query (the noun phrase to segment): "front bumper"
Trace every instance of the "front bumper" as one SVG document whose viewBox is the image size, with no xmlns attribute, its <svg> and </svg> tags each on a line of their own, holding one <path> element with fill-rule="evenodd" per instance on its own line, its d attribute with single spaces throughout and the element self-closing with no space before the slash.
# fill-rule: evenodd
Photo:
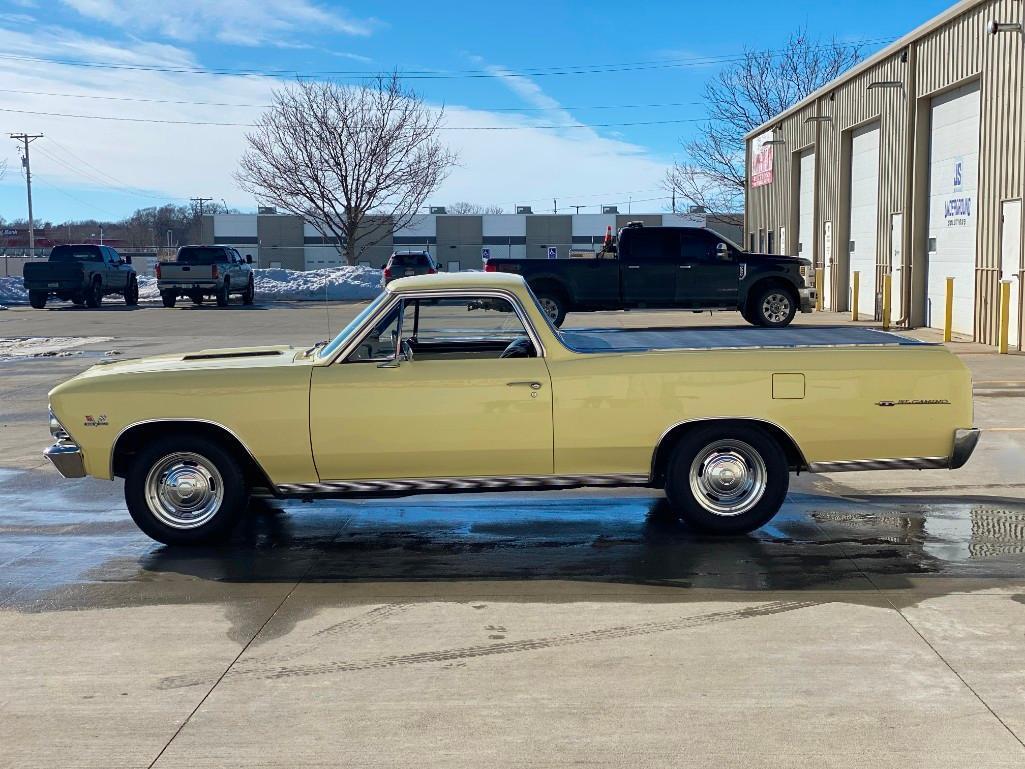
<svg viewBox="0 0 1025 769">
<path fill-rule="evenodd" d="M 817 290 L 814 288 L 799 288 L 800 309 L 803 313 L 812 312 L 815 307 L 817 298 Z"/>
<path fill-rule="evenodd" d="M 981 432 L 978 428 L 970 428 L 968 429 L 959 429 L 955 431 L 953 447 L 952 453 L 949 459 L 949 469 L 957 469 L 962 467 L 969 459 L 977 445 Z"/>
<path fill-rule="evenodd" d="M 49 459 L 64 478 L 80 478 L 85 476 L 84 459 L 81 449 L 78 445 L 69 440 L 60 440 L 43 451 L 45 457 Z"/>
</svg>

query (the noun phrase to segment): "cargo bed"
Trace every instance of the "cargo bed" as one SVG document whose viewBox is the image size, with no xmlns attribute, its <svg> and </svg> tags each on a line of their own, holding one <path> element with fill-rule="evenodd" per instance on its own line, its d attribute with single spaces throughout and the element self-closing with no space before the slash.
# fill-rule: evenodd
<svg viewBox="0 0 1025 769">
<path fill-rule="evenodd" d="M 830 348 L 847 347 L 893 347 L 926 345 L 933 344 L 874 329 L 862 327 L 842 327 L 791 326 L 783 328 L 719 327 L 707 328 L 581 329 L 559 330 L 562 341 L 574 351 L 586 353 L 592 352 L 674 350 Z"/>
</svg>

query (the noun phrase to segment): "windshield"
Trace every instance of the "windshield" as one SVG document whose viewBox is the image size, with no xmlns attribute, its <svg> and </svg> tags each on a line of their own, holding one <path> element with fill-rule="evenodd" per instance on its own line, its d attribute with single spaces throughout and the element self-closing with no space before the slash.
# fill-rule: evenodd
<svg viewBox="0 0 1025 769">
<path fill-rule="evenodd" d="M 319 351 L 317 358 L 322 359 L 330 357 L 339 349 L 352 333 L 362 325 L 366 319 L 372 315 L 391 296 L 385 291 L 380 294 L 349 323 L 345 326 L 331 342 Z"/>
<path fill-rule="evenodd" d="M 86 246 L 58 246 L 53 249 L 48 260 L 56 262 L 87 261 L 102 261 L 101 251 L 98 247 L 85 245 Z"/>
<path fill-rule="evenodd" d="M 209 265 L 231 261 L 224 249 L 220 248 L 184 247 L 177 252 L 176 262 L 195 265 Z"/>
</svg>

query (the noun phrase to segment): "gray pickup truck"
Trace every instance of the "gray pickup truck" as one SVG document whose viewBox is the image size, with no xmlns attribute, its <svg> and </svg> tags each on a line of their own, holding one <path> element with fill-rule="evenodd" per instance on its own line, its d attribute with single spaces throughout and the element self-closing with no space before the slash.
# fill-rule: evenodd
<svg viewBox="0 0 1025 769">
<path fill-rule="evenodd" d="M 165 307 L 174 307 L 179 296 L 185 296 L 198 306 L 207 295 L 214 297 L 218 306 L 227 306 L 231 294 L 240 295 L 244 305 L 251 305 L 255 297 L 255 287 L 251 256 L 241 257 L 237 250 L 227 246 L 192 245 L 179 248 L 174 262 L 158 262 L 155 266 L 159 293 Z"/>
<path fill-rule="evenodd" d="M 112 247 L 93 244 L 71 244 L 54 246 L 46 262 L 26 264 L 23 271 L 24 285 L 28 292 L 30 305 L 36 309 L 43 309 L 50 297 L 94 308 L 100 305 L 105 294 L 121 294 L 128 306 L 138 305 L 139 291 L 136 272 L 132 266 L 130 257 L 122 258 Z"/>
</svg>

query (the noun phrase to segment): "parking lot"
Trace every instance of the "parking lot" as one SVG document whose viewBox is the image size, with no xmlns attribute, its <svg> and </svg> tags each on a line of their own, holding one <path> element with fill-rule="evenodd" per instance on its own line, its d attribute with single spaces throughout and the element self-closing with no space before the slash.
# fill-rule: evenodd
<svg viewBox="0 0 1025 769">
<path fill-rule="evenodd" d="M 330 336 L 360 310 L 355 304 L 258 304 L 252 307 L 100 308 L 0 311 L 0 339 L 22 340 L 0 350 L 0 766 L 595 766 L 809 767 L 840 766 L 1019 767 L 1025 762 L 1025 367 L 1025 358 L 966 343 L 952 345 L 975 374 L 975 423 L 985 430 L 978 450 L 962 471 L 859 473 L 794 477 L 784 512 L 754 535 L 722 540 L 698 538 L 666 515 L 663 500 L 649 490 L 575 491 L 342 502 L 258 502 L 227 547 L 183 550 L 156 545 L 137 530 L 125 511 L 120 482 L 62 480 L 39 453 L 47 443 L 46 391 L 111 353 L 126 357 L 263 342 L 307 345 Z M 569 326 L 652 326 L 742 322 L 734 313 L 634 312 L 569 316 Z M 841 322 L 826 314 L 800 317 L 799 323 Z"/>
</svg>

